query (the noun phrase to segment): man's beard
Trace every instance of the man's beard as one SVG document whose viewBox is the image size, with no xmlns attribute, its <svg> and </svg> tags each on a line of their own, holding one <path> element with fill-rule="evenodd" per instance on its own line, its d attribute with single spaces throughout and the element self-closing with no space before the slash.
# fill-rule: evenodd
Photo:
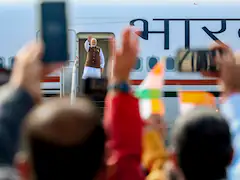
<svg viewBox="0 0 240 180">
<path fill-rule="evenodd" d="M 96 47 L 96 43 L 95 45 L 91 45 L 91 47 Z"/>
</svg>

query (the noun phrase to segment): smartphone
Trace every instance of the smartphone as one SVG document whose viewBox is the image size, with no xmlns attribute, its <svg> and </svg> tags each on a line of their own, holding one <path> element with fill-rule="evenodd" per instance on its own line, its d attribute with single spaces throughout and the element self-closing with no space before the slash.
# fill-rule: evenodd
<svg viewBox="0 0 240 180">
<path fill-rule="evenodd" d="M 94 101 L 104 101 L 105 97 L 107 93 L 107 88 L 108 82 L 106 78 L 96 79 L 98 78 L 88 78 L 84 80 L 83 81 L 83 91 L 84 95 L 88 96 L 88 97 Z"/>
<path fill-rule="evenodd" d="M 203 49 L 179 49 L 176 56 L 176 66 L 179 72 L 204 72 L 202 71 L 211 72 L 219 72 L 219 67 L 216 62 L 214 57 L 216 56 L 216 52 L 219 51 L 220 54 L 224 53 L 222 49 L 213 50 Z"/>
<path fill-rule="evenodd" d="M 45 47 L 45 51 L 43 57 L 43 62 L 46 63 L 64 62 L 68 60 L 68 39 L 67 32 L 68 26 L 66 14 L 66 2 L 63 1 L 55 2 L 48 1 L 44 2 L 44 1 L 40 4 L 41 12 L 41 39 L 43 40 Z"/>
</svg>

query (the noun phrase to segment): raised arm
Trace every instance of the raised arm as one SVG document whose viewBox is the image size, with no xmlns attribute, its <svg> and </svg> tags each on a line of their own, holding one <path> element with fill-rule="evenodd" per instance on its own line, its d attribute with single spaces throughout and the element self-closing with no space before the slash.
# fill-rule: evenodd
<svg viewBox="0 0 240 180">
<path fill-rule="evenodd" d="M 86 40 L 84 44 L 84 47 L 87 53 L 89 50 L 90 44 L 89 40 Z"/>
<path fill-rule="evenodd" d="M 145 180 L 141 168 L 142 140 L 142 133 L 143 123 L 139 113 L 139 109 L 138 100 L 128 90 L 127 92 L 123 90 L 113 88 L 119 85 L 123 85 L 127 83 L 132 67 L 134 67 L 136 60 L 138 44 L 137 36 L 132 35 L 136 38 L 130 38 L 131 29 L 126 29 L 123 34 L 123 48 L 114 54 L 110 55 L 110 60 L 115 61 L 113 70 L 111 74 L 112 75 L 108 74 L 109 84 L 109 91 L 105 100 L 106 107 L 104 115 L 104 122 L 105 130 L 109 137 L 107 145 L 111 154 L 107 162 L 111 165 L 115 166 L 115 171 L 112 175 L 108 180 Z M 110 45 L 115 49 L 110 52 L 116 51 L 114 45 Z M 108 63 L 108 69 L 110 66 Z"/>
<path fill-rule="evenodd" d="M 240 179 L 240 140 L 239 142 L 240 134 L 240 82 L 238 78 L 240 75 L 240 54 L 233 54 L 232 50 L 225 45 L 222 44 L 214 46 L 213 49 L 222 49 L 223 54 L 217 52 L 215 58 L 215 59 L 218 64 L 220 68 L 220 76 L 221 84 L 222 96 L 221 113 L 223 113 L 227 119 L 229 123 L 232 139 L 233 148 L 234 150 L 232 162 L 229 162 L 229 165 L 227 179 L 230 180 L 236 180 Z"/>
<path fill-rule="evenodd" d="M 105 60 L 104 55 L 102 49 L 100 49 L 100 66 L 103 70 L 105 65 Z"/>
<path fill-rule="evenodd" d="M 240 92 L 238 93 L 237 93 L 228 97 L 226 101 L 221 105 L 221 111 L 229 121 L 230 129 L 231 129 L 233 148 L 234 146 L 234 154 L 233 161 L 229 168 L 228 175 L 229 180 L 236 180 L 240 179 L 240 168 L 239 170 L 240 162 L 240 143 L 239 139 L 240 135 Z"/>
</svg>

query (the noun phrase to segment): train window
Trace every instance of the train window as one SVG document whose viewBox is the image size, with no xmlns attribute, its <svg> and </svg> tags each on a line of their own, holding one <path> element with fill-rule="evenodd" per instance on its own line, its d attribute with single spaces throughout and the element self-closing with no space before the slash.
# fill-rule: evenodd
<svg viewBox="0 0 240 180">
<path fill-rule="evenodd" d="M 9 58 L 10 68 L 13 68 L 14 60 L 14 56 L 13 56 Z"/>
<path fill-rule="evenodd" d="M 142 59 L 139 57 L 137 57 L 137 61 L 135 67 L 133 69 L 134 71 L 138 71 L 141 70 L 142 64 Z"/>
<path fill-rule="evenodd" d="M 174 70 L 175 66 L 175 62 L 174 58 L 170 57 L 167 57 L 166 62 L 166 70 L 170 71 Z"/>
<path fill-rule="evenodd" d="M 150 70 L 157 64 L 158 60 L 158 58 L 157 57 L 153 57 L 153 56 L 149 58 L 148 61 L 148 69 Z"/>
<path fill-rule="evenodd" d="M 4 61 L 5 61 L 4 57 L 0 57 L 0 68 L 4 68 Z"/>
</svg>

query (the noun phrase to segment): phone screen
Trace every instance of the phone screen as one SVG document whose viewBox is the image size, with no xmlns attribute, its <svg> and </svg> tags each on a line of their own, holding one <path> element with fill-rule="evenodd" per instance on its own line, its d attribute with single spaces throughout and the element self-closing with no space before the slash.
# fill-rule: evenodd
<svg viewBox="0 0 240 180">
<path fill-rule="evenodd" d="M 218 72 L 219 70 L 219 68 L 216 62 L 215 61 L 214 57 L 216 53 L 216 51 L 212 51 L 205 49 L 207 50 L 201 49 L 191 49 L 193 50 L 186 49 L 182 49 L 180 50 L 179 50 L 176 57 L 177 61 L 176 61 L 179 73 L 180 72 L 200 72 L 204 71 L 211 72 Z"/>
<path fill-rule="evenodd" d="M 43 61 L 46 63 L 50 63 L 67 61 L 68 57 L 68 48 L 67 27 L 66 10 L 66 6 L 65 2 L 43 2 L 41 5 L 41 29 L 42 33 L 41 33 L 43 41 L 44 41 L 45 48 L 45 52 L 43 57 Z"/>
</svg>

